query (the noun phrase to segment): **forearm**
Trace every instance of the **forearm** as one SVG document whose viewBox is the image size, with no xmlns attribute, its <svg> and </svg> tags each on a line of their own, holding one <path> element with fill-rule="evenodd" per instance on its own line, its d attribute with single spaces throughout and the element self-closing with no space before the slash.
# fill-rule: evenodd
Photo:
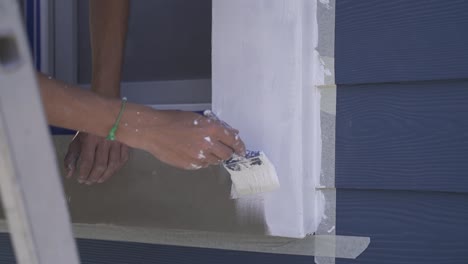
<svg viewBox="0 0 468 264">
<path fill-rule="evenodd" d="M 86 132 L 103 137 L 107 136 L 117 117 L 122 104 L 121 100 L 97 95 L 91 92 L 64 83 L 54 79 L 50 79 L 46 76 L 42 74 L 38 74 L 38 79 L 43 103 L 49 124 L 74 130 Z M 159 113 L 144 106 L 128 103 L 116 134 L 117 140 L 130 146 L 135 147 L 139 147 L 134 138 L 134 131 L 139 129 L 141 125 L 138 121 L 139 112 L 150 112 L 156 119 Z"/>
<path fill-rule="evenodd" d="M 38 74 L 38 79 L 43 103 L 49 124 L 70 129 L 85 131 L 101 136 L 105 136 L 112 124 L 119 102 L 115 99 L 108 99 L 95 95 L 90 92 L 77 87 L 73 87 L 57 80 L 49 79 L 44 74 Z"/>
<path fill-rule="evenodd" d="M 126 35 L 128 26 L 129 0 L 90 0 L 90 32 L 92 52 L 92 90 L 98 94 L 110 97 L 120 97 L 120 84 Z"/>
<path fill-rule="evenodd" d="M 127 103 L 115 135 L 117 141 L 121 142 L 128 146 L 146 150 L 162 161 L 177 167 L 187 169 L 196 169 L 213 164 L 217 164 L 222 160 L 228 159 L 234 152 L 243 156 L 245 152 L 244 144 L 239 139 L 237 131 L 216 120 L 212 120 L 198 114 L 184 111 L 167 111 L 155 110 L 142 105 Z M 62 127 L 86 132 L 102 137 L 106 137 L 113 126 L 121 110 L 122 104 L 121 100 L 97 95 L 93 93 L 38 74 L 38 79 L 43 103 L 49 124 Z"/>
</svg>

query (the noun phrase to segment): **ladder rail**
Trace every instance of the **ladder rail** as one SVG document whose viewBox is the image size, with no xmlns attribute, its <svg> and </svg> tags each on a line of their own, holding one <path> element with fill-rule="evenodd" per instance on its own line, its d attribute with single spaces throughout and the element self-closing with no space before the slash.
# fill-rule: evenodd
<svg viewBox="0 0 468 264">
<path fill-rule="evenodd" d="M 78 264 L 79 260 L 61 180 L 58 171 L 55 153 L 49 133 L 37 83 L 35 71 L 33 67 L 19 10 L 18 1 L 12 0 L 1 0 L 0 5 L 0 191 L 18 264 Z"/>
</svg>

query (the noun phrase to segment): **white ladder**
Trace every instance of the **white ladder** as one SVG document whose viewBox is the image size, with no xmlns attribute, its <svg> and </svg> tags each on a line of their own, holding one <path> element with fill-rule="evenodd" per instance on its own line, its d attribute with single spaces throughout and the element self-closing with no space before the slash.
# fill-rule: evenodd
<svg viewBox="0 0 468 264">
<path fill-rule="evenodd" d="M 0 191 L 18 264 L 78 264 L 79 260 L 64 196 L 62 186 L 57 167 L 55 153 L 53 149 L 41 101 L 34 68 L 33 68 L 17 1 L 13 0 L 0 0 Z"/>
</svg>

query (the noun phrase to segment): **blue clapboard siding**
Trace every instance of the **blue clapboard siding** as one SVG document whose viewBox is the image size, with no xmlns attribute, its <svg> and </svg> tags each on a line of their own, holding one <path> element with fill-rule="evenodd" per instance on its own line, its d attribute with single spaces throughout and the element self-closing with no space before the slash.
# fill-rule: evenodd
<svg viewBox="0 0 468 264">
<path fill-rule="evenodd" d="M 424 80 L 468 78 L 468 54 L 466 50 L 468 46 L 468 1 L 464 0 L 360 0 L 336 0 L 335 62 L 336 72 L 336 82 L 340 84 Z"/>
<path fill-rule="evenodd" d="M 347 86 L 339 86 L 337 93 L 336 168 L 337 177 L 336 182 L 337 187 L 348 188 L 414 190 L 424 190 L 468 192 L 468 80 L 466 81 L 440 81 L 375 85 L 375 84 Z"/>
<path fill-rule="evenodd" d="M 360 236 L 371 236 L 371 242 L 367 250 L 356 260 L 347 260 L 341 259 L 337 260 L 337 264 L 401 264 L 405 263 L 418 264 L 436 263 L 441 264 L 468 264 L 468 230 L 466 226 L 468 222 L 468 195 L 464 194 L 435 192 L 389 191 L 373 190 L 369 191 L 355 190 L 340 190 L 337 194 L 338 209 L 337 214 L 337 230 L 341 235 Z"/>
<path fill-rule="evenodd" d="M 368 236 L 372 239 L 369 248 L 356 260 L 336 260 L 338 264 L 358 263 L 401 264 L 405 263 L 428 264 L 468 264 L 468 50 L 468 1 L 460 0 L 441 1 L 437 0 L 369 0 L 365 1 L 347 0 L 336 0 L 335 72 L 337 85 L 336 155 L 337 215 L 336 234 L 343 235 Z"/>
<path fill-rule="evenodd" d="M 258 253 L 208 249 L 172 246 L 155 245 L 149 244 L 126 242 L 119 242 L 96 240 L 78 239 L 78 245 L 82 264 L 183 264 L 209 264 L 213 263 L 234 264 L 265 264 L 278 263 L 301 264 L 310 264 L 314 262 L 314 257 L 282 255 Z M 0 233 L 0 264 L 14 264 L 15 262 L 8 234 Z"/>
<path fill-rule="evenodd" d="M 16 263 L 15 254 L 14 256 L 13 247 L 11 241 L 8 234 L 2 233 L 0 233 L 0 264 L 12 264 Z"/>
</svg>

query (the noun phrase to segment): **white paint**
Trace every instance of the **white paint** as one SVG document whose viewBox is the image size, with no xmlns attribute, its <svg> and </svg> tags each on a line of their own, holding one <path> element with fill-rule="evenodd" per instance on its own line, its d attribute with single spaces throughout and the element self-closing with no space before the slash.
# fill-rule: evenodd
<svg viewBox="0 0 468 264">
<path fill-rule="evenodd" d="M 198 165 L 192 163 L 192 165 L 191 163 L 189 169 L 192 169 L 197 170 L 202 168 L 202 166 Z"/>
<path fill-rule="evenodd" d="M 319 201 L 316 205 L 316 187 L 320 171 L 320 94 L 315 86 L 324 80 L 323 68 L 316 67 L 320 62 L 315 48 L 317 43 L 316 0 L 213 0 L 213 82 L 212 86 L 213 109 L 219 117 L 240 131 L 242 137 L 249 149 L 264 151 L 275 165 L 281 185 L 281 189 L 267 195 L 246 199 L 241 199 L 237 201 L 238 214 L 241 218 L 262 217 L 267 225 L 269 234 L 278 236 L 301 237 L 314 232 L 322 215 Z"/>
<path fill-rule="evenodd" d="M 212 142 L 210 137 L 208 136 L 203 138 L 205 139 L 204 140 L 211 143 Z"/>
<path fill-rule="evenodd" d="M 207 156 L 205 156 L 203 151 L 201 149 L 198 155 L 198 159 L 202 160 L 207 158 L 205 157 Z"/>
<path fill-rule="evenodd" d="M 323 4 L 326 8 L 330 10 L 331 8 L 332 10 L 332 6 L 330 4 L 330 0 L 319 0 L 321 4 Z"/>
</svg>

